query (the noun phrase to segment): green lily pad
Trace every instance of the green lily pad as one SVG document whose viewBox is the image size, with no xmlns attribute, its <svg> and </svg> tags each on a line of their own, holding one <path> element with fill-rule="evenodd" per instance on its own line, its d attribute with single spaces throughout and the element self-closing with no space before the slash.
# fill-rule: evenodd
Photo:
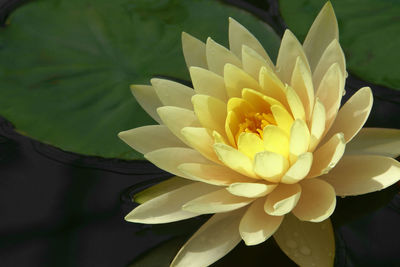
<svg viewBox="0 0 400 267">
<path fill-rule="evenodd" d="M 366 81 L 396 89 L 400 89 L 400 70 L 399 66 L 400 60 L 400 19 L 400 2 L 396 1 L 365 0 L 337 1 L 333 0 L 332 3 L 339 23 L 340 41 L 345 53 L 349 72 Z M 300 0 L 296 1 L 288 0 L 279 0 L 281 13 L 288 27 L 295 33 L 299 40 L 303 40 L 307 33 L 308 29 L 321 8 L 325 4 L 326 0 Z"/>
<path fill-rule="evenodd" d="M 151 77 L 158 76 L 167 76 L 188 81 L 189 77 L 181 50 L 181 32 L 185 31 L 204 41 L 209 36 L 227 46 L 228 26 L 228 16 L 233 17 L 251 30 L 260 39 L 273 58 L 277 54 L 279 38 L 272 29 L 249 13 L 216 1 L 199 0 L 195 1 L 161 0 L 57 0 L 42 0 L 30 2 L 19 8 L 12 14 L 5 28 L 0 29 L 0 115 L 11 121 L 19 132 L 38 140 L 58 147 L 64 150 L 89 155 L 127 159 L 142 159 L 142 155 L 134 151 L 117 138 L 117 132 L 144 125 L 154 124 L 153 120 L 141 109 L 132 96 L 129 89 L 130 84 L 148 84 Z"/>
</svg>

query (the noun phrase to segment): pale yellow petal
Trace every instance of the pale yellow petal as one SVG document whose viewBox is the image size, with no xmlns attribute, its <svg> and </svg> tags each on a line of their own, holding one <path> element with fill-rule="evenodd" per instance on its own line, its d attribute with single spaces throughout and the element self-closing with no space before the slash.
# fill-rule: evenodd
<svg viewBox="0 0 400 267">
<path fill-rule="evenodd" d="M 204 95 L 196 95 L 192 97 L 192 101 L 195 113 L 203 127 L 207 128 L 211 130 L 215 130 L 220 133 L 224 133 L 225 129 L 224 127 L 227 113 L 226 112 L 226 104 L 220 100 L 216 98 L 210 96 Z"/>
<path fill-rule="evenodd" d="M 302 193 L 298 203 L 292 212 L 299 219 L 303 221 L 317 222 L 321 222 L 330 217 L 334 210 L 336 205 L 336 196 L 334 188 L 328 183 L 322 180 L 318 179 L 309 179 L 301 181 Z"/>
<path fill-rule="evenodd" d="M 316 93 L 316 97 L 321 101 L 325 108 L 326 118 L 325 128 L 328 130 L 331 126 L 335 118 L 340 106 L 341 99 L 343 94 L 344 86 L 343 74 L 342 74 L 338 64 L 334 63 L 328 70 L 325 74 Z"/>
<path fill-rule="evenodd" d="M 264 209 L 267 214 L 275 216 L 281 216 L 286 214 L 290 212 L 296 205 L 299 199 L 302 192 L 300 184 L 279 184 L 277 188 L 268 195 L 264 205 Z"/>
<path fill-rule="evenodd" d="M 172 222 L 194 217 L 200 215 L 198 214 L 182 210 L 182 206 L 189 201 L 208 193 L 219 189 L 218 187 L 198 182 L 199 183 L 193 183 L 186 185 L 165 193 L 149 200 L 137 207 L 127 215 L 126 214 L 125 220 L 130 222 L 151 224 L 155 224 Z"/>
<path fill-rule="evenodd" d="M 193 181 L 183 178 L 175 176 L 174 176 L 155 185 L 145 189 L 144 190 L 137 193 L 133 196 L 133 201 L 139 204 L 142 204 L 154 198 L 164 194 L 182 187 L 193 183 Z"/>
<path fill-rule="evenodd" d="M 230 111 L 236 112 L 235 113 L 237 117 L 240 121 L 244 121 L 246 117 L 246 115 L 250 113 L 255 111 L 253 107 L 249 102 L 242 98 L 234 97 L 232 98 L 230 98 L 227 104 L 227 110 L 228 114 Z"/>
<path fill-rule="evenodd" d="M 305 266 L 326 267 L 333 266 L 335 251 L 335 239 L 332 225 L 329 219 L 319 223 L 309 222 L 304 222 L 299 220 L 292 214 L 285 215 L 285 217 L 279 228 L 273 236 L 275 240 L 283 252 L 299 266 Z"/>
<path fill-rule="evenodd" d="M 297 119 L 293 124 L 291 130 L 289 145 L 290 157 L 290 163 L 292 164 L 296 161 L 298 156 L 308 151 L 310 136 L 309 130 L 306 124 L 303 120 Z"/>
<path fill-rule="evenodd" d="M 294 120 L 291 114 L 284 108 L 278 105 L 274 105 L 270 108 L 275 120 L 278 127 L 280 128 L 288 135 L 290 134 L 291 128 L 294 121 Z"/>
<path fill-rule="evenodd" d="M 255 90 L 247 88 L 246 88 L 242 90 L 242 98 L 249 102 L 253 106 L 256 111 L 265 113 L 269 113 L 270 111 L 270 107 L 274 105 L 277 105 L 283 107 L 283 106 L 280 102 L 275 99 L 271 97 L 269 97 Z"/>
<path fill-rule="evenodd" d="M 157 111 L 163 123 L 168 127 L 171 132 L 186 144 L 189 145 L 186 140 L 184 136 L 182 135 L 181 130 L 185 127 L 194 126 L 192 127 L 197 127 L 201 126 L 195 114 L 192 110 L 171 106 L 164 106 L 157 109 Z"/>
<path fill-rule="evenodd" d="M 130 88 L 132 93 L 136 100 L 145 111 L 157 122 L 161 124 L 162 124 L 162 122 L 158 114 L 157 113 L 157 108 L 163 106 L 163 105 L 157 95 L 153 87 L 148 85 L 131 85 Z"/>
<path fill-rule="evenodd" d="M 181 107 L 186 109 L 193 110 L 193 107 L 191 102 L 191 98 L 196 92 L 191 88 L 179 83 L 164 79 L 154 78 L 151 79 L 151 83 L 158 96 L 160 100 L 164 106 L 174 106 Z"/>
<path fill-rule="evenodd" d="M 337 62 L 341 71 L 342 75 L 346 75 L 346 64 L 344 54 L 337 39 L 334 39 L 327 47 L 323 53 L 317 65 L 313 74 L 313 81 L 316 89 L 318 88 L 323 77 L 331 65 Z"/>
<path fill-rule="evenodd" d="M 345 155 L 333 169 L 327 174 L 321 177 L 335 188 L 336 194 L 342 196 L 359 195 L 381 190 L 399 181 L 400 179 L 400 163 L 394 159 L 388 157 L 372 155 Z"/>
<path fill-rule="evenodd" d="M 238 145 L 238 150 L 247 156 L 251 159 L 253 159 L 255 154 L 264 150 L 264 144 L 258 134 L 242 132 L 239 136 L 237 147 Z"/>
<path fill-rule="evenodd" d="M 289 106 L 287 102 L 286 95 L 286 90 L 285 86 L 281 81 L 276 75 L 272 69 L 268 67 L 261 67 L 258 78 L 261 88 L 260 92 L 270 97 L 275 99 L 281 103 L 286 107 L 288 108 Z"/>
<path fill-rule="evenodd" d="M 189 34 L 182 32 L 182 47 L 185 60 L 187 67 L 195 66 L 203 68 L 208 68 L 207 66 L 206 51 L 206 45 L 201 41 L 194 37 Z"/>
<path fill-rule="evenodd" d="M 257 81 L 244 71 L 240 68 L 234 65 L 230 64 L 226 64 L 224 68 L 224 79 L 228 97 L 230 98 L 235 97 L 242 97 L 242 90 L 245 88 L 249 88 L 259 90 L 259 85 Z"/>
<path fill-rule="evenodd" d="M 305 152 L 305 153 L 299 155 L 296 162 L 292 165 L 290 167 L 288 170 L 281 179 L 281 183 L 289 184 L 293 184 L 298 182 L 307 176 L 311 168 L 313 160 L 313 154 L 309 152 Z"/>
<path fill-rule="evenodd" d="M 266 59 L 264 58 L 259 54 L 251 48 L 243 44 L 242 49 L 242 56 L 241 54 L 242 60 L 243 70 L 250 74 L 253 78 L 257 80 L 259 79 L 259 75 L 261 68 L 265 68 L 274 69 L 274 66 L 269 57 Z"/>
<path fill-rule="evenodd" d="M 291 112 L 295 120 L 296 119 L 300 119 L 304 121 L 306 121 L 306 115 L 304 106 L 299 96 L 294 89 L 289 86 L 287 86 L 286 89 L 286 93 L 287 101 L 290 107 Z"/>
<path fill-rule="evenodd" d="M 214 130 L 212 133 L 214 139 L 214 143 L 217 143 L 228 144 L 227 140 L 224 138 L 226 137 L 224 137 L 216 131 Z"/>
<path fill-rule="evenodd" d="M 242 182 L 239 182 L 231 184 L 227 188 L 227 189 L 230 193 L 234 195 L 239 196 L 250 198 L 256 198 L 264 196 L 268 194 L 274 190 L 277 186 L 277 184 L 263 183 Z"/>
<path fill-rule="evenodd" d="M 285 173 L 289 166 L 288 160 L 286 158 L 279 154 L 267 151 L 263 151 L 256 154 L 254 160 L 254 171 L 257 175 L 270 182 L 276 183 L 280 181 L 281 176 Z"/>
<path fill-rule="evenodd" d="M 281 155 L 286 158 L 288 158 L 289 152 L 289 143 L 288 134 L 283 130 L 279 127 L 274 125 L 268 125 L 263 129 L 263 133 L 264 149 L 267 151 L 277 153 Z"/>
<path fill-rule="evenodd" d="M 306 66 L 302 61 L 300 57 L 297 57 L 295 66 L 292 74 L 291 81 L 291 86 L 295 91 L 300 99 L 303 105 L 307 121 L 309 121 L 311 116 L 312 110 L 314 103 L 314 91 L 313 82 L 310 70 Z"/>
<path fill-rule="evenodd" d="M 207 194 L 196 198 L 190 201 L 183 205 L 182 209 L 188 211 L 201 214 L 211 214 L 215 213 L 226 212 L 238 209 L 247 205 L 253 201 L 253 198 L 248 198 L 236 196 L 230 193 L 224 188 Z"/>
<path fill-rule="evenodd" d="M 268 55 L 261 44 L 253 34 L 248 31 L 245 27 L 232 18 L 229 18 L 229 43 L 230 49 L 238 58 L 242 58 L 242 46 L 245 45 L 249 47 L 255 51 L 264 58 L 270 60 Z"/>
<path fill-rule="evenodd" d="M 221 163 L 218 158 L 213 149 L 214 140 L 210 131 L 204 128 L 200 127 L 185 127 L 180 131 L 190 146 L 199 152 L 208 159 L 217 163 Z"/>
<path fill-rule="evenodd" d="M 244 210 L 238 210 L 238 211 L 216 214 L 209 219 L 186 243 L 179 251 L 171 264 L 171 267 L 185 267 L 189 266 L 194 267 L 201 267 L 208 266 L 215 262 L 230 252 L 241 240 L 238 229 L 240 221 L 243 215 Z"/>
<path fill-rule="evenodd" d="M 240 223 L 239 227 L 239 231 L 241 236 L 244 241 L 248 246 L 260 244 L 266 240 L 274 234 L 280 225 L 284 217 L 282 216 L 272 216 L 265 213 L 263 209 L 264 199 L 258 199 L 250 205 L 243 217 Z"/>
<path fill-rule="evenodd" d="M 339 111 L 335 120 L 331 128 L 325 138 L 325 140 L 334 134 L 338 132 L 343 132 L 346 143 L 350 141 L 360 130 L 369 116 L 372 106 L 373 102 L 373 98 L 371 90 L 369 87 L 363 87 L 356 92 L 342 107 Z"/>
<path fill-rule="evenodd" d="M 233 170 L 246 176 L 253 178 L 258 178 L 255 172 L 254 174 L 252 161 L 245 155 L 234 148 L 230 146 L 221 143 L 217 143 L 213 146 L 217 155 L 222 162 L 227 166 Z"/>
<path fill-rule="evenodd" d="M 314 151 L 317 146 L 321 140 L 322 137 L 325 130 L 325 126 L 326 116 L 325 108 L 318 98 L 317 98 L 315 102 L 315 103 L 310 124 L 311 124 L 310 131 L 310 138 L 309 151 Z"/>
<path fill-rule="evenodd" d="M 335 39 L 339 40 L 339 35 L 337 22 L 335 14 L 331 3 L 328 1 L 324 6 L 314 21 L 304 41 L 303 46 L 310 63 L 311 69 L 313 73 L 323 53 L 330 43 Z"/>
<path fill-rule="evenodd" d="M 117 136 L 130 146 L 137 151 L 143 154 L 147 153 L 154 150 L 167 147 L 186 147 L 186 145 L 175 136 L 171 132 L 166 126 L 162 125 L 150 125 L 136 128 L 129 130 L 120 132 Z"/>
<path fill-rule="evenodd" d="M 314 161 L 308 176 L 310 178 L 319 176 L 327 173 L 333 168 L 334 168 L 339 161 L 342 157 L 344 153 L 346 144 L 342 133 L 337 133 L 329 139 L 330 140 L 317 149 L 314 153 Z"/>
<path fill-rule="evenodd" d="M 358 134 L 346 145 L 346 154 L 373 154 L 392 157 L 395 158 L 400 155 L 400 129 L 372 128 L 362 128 Z"/>
<path fill-rule="evenodd" d="M 195 163 L 185 163 L 178 166 L 178 169 L 186 175 L 189 179 L 193 180 L 221 186 L 224 185 L 229 185 L 233 183 L 244 182 L 252 182 L 255 180 L 249 178 L 234 171 L 224 166 L 207 164 Z"/>
<path fill-rule="evenodd" d="M 194 89 L 197 94 L 208 95 L 217 98 L 225 103 L 227 101 L 227 97 L 226 92 L 224 80 L 222 76 L 220 76 L 209 70 L 197 67 L 191 67 L 189 70 Z"/>
<path fill-rule="evenodd" d="M 217 43 L 210 38 L 207 39 L 206 48 L 206 52 L 208 67 L 209 70 L 221 76 L 223 76 L 224 72 L 224 66 L 229 63 L 238 67 L 242 67 L 240 59 L 231 52 L 231 51 Z"/>
<path fill-rule="evenodd" d="M 197 163 L 210 164 L 211 162 L 204 157 L 198 152 L 192 149 L 184 148 L 171 147 L 169 148 L 164 148 L 152 151 L 144 155 L 145 158 L 161 169 L 168 172 L 181 177 L 190 178 L 178 169 L 178 166 L 184 163 Z"/>
<path fill-rule="evenodd" d="M 297 39 L 291 31 L 287 29 L 284 34 L 282 38 L 281 45 L 278 54 L 276 68 L 277 75 L 279 76 L 284 83 L 290 84 L 291 79 L 293 70 L 295 66 L 297 57 L 300 57 L 309 70 L 308 62 L 307 58 L 303 50 L 303 48 Z"/>
<path fill-rule="evenodd" d="M 238 132 L 239 128 L 239 119 L 236 113 L 232 111 L 230 111 L 227 113 L 227 117 L 224 125 L 225 127 L 225 132 L 228 139 L 230 143 L 233 147 L 236 147 L 237 146 L 236 141 L 236 133 Z"/>
</svg>

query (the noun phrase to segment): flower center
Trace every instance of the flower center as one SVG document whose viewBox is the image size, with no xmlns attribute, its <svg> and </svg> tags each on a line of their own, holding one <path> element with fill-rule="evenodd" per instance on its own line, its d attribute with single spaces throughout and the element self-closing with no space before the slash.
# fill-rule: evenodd
<svg viewBox="0 0 400 267">
<path fill-rule="evenodd" d="M 275 119 L 271 113 L 255 112 L 250 112 L 245 114 L 244 122 L 243 120 L 240 124 L 239 122 L 238 130 L 235 137 L 236 137 L 236 142 L 242 132 L 250 133 L 254 133 L 258 135 L 262 140 L 263 136 L 263 131 L 264 127 L 270 124 L 272 124 L 276 125 Z"/>
</svg>

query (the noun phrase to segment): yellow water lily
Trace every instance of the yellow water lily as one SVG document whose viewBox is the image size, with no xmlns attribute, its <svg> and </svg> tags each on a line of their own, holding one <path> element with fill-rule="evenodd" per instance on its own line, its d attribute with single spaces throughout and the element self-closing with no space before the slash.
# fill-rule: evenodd
<svg viewBox="0 0 400 267">
<path fill-rule="evenodd" d="M 243 26 L 233 19 L 229 19 L 229 50 L 209 38 L 205 43 L 186 33 L 182 34 L 183 51 L 194 89 L 166 79 L 151 79 L 151 85 L 132 85 L 132 91 L 138 102 L 159 124 L 137 128 L 119 133 L 119 137 L 158 167 L 179 177 L 153 188 L 144 202 L 125 217 L 128 222 L 155 224 L 177 221 L 204 214 L 214 214 L 185 244 L 172 262 L 171 266 L 207 266 L 224 256 L 242 240 L 248 245 L 256 245 L 273 236 L 281 248 L 293 261 L 302 266 L 329 266 L 333 264 L 335 246 L 332 228 L 329 218 L 335 208 L 337 196 L 359 195 L 383 189 L 398 181 L 400 177 L 400 164 L 393 158 L 400 154 L 400 130 L 362 128 L 371 110 L 373 97 L 369 87 L 360 88 L 340 109 L 346 77 L 345 57 L 339 43 L 337 19 L 329 1 L 323 8 L 312 25 L 302 45 L 288 29 L 284 33 L 275 65 L 258 40 Z"/>
</svg>

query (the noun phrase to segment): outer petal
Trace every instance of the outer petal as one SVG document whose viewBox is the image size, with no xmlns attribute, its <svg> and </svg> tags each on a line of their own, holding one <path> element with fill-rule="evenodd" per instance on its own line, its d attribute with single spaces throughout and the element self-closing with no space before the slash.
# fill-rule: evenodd
<svg viewBox="0 0 400 267">
<path fill-rule="evenodd" d="M 325 140 L 330 137 L 334 134 L 338 132 L 343 132 L 346 143 L 350 141 L 360 130 L 369 116 L 372 106 L 373 102 L 373 98 L 371 90 L 369 87 L 363 87 L 356 92 L 342 107 L 339 111 L 335 120 L 325 138 Z"/>
<path fill-rule="evenodd" d="M 272 98 L 277 100 L 281 103 L 286 107 L 289 108 L 289 104 L 287 103 L 286 94 L 286 90 L 285 86 L 275 73 L 272 68 L 266 67 L 261 67 L 258 78 L 261 88 L 260 92 Z"/>
<path fill-rule="evenodd" d="M 276 68 L 277 66 L 277 73 L 283 82 L 289 84 L 291 80 L 293 69 L 294 69 L 297 57 L 300 57 L 301 59 L 306 65 L 309 70 L 308 61 L 306 56 L 301 45 L 297 39 L 294 35 L 290 30 L 286 30 L 282 38 L 281 45 L 278 54 Z"/>
<path fill-rule="evenodd" d="M 182 46 L 183 52 L 187 67 L 196 66 L 198 67 L 207 68 L 206 49 L 206 45 L 201 41 L 197 39 L 189 34 L 182 32 Z"/>
<path fill-rule="evenodd" d="M 171 178 L 170 178 L 152 186 L 141 191 L 133 196 L 133 201 L 139 204 L 142 204 L 154 198 L 159 196 L 170 192 L 180 188 L 187 185 L 194 183 L 193 181 L 183 178 L 175 176 Z"/>
<path fill-rule="evenodd" d="M 188 266 L 195 267 L 201 267 L 210 265 L 229 253 L 241 240 L 238 229 L 244 210 L 240 210 L 232 212 L 216 214 L 203 225 L 189 240 L 180 250 L 171 264 L 171 267 L 184 267 Z"/>
<path fill-rule="evenodd" d="M 225 126 L 226 112 L 226 104 L 220 100 L 216 98 L 210 96 L 204 95 L 194 95 L 192 99 L 194 110 L 200 122 L 205 128 L 218 131 L 220 134 L 225 132 L 224 124 Z"/>
<path fill-rule="evenodd" d="M 240 174 L 224 166 L 207 164 L 195 163 L 185 163 L 178 166 L 178 169 L 184 173 L 184 174 L 191 179 L 200 181 L 211 184 L 220 185 L 229 185 L 233 183 L 242 182 L 253 182 L 254 180 Z"/>
<path fill-rule="evenodd" d="M 229 18 L 229 40 L 230 50 L 240 58 L 242 57 L 242 46 L 245 45 L 249 47 L 255 51 L 260 55 L 266 60 L 271 61 L 268 55 L 256 37 L 251 33 L 243 26 L 235 20 L 233 18 Z"/>
<path fill-rule="evenodd" d="M 320 102 L 318 98 L 317 98 L 315 102 L 315 103 L 310 124 L 310 140 L 309 151 L 314 151 L 317 146 L 321 140 L 322 137 L 325 130 L 326 114 L 324 105 Z"/>
<path fill-rule="evenodd" d="M 260 69 L 264 67 L 272 70 L 274 67 L 273 63 L 272 63 L 268 57 L 268 61 L 251 48 L 243 44 L 242 49 L 242 58 L 243 70 L 250 74 L 254 79 L 258 80 L 259 78 Z"/>
<path fill-rule="evenodd" d="M 257 81 L 244 71 L 240 68 L 234 65 L 230 64 L 226 64 L 224 67 L 224 77 L 227 94 L 229 98 L 236 97 L 241 97 L 243 88 L 249 88 L 254 89 L 258 91 L 260 90 L 260 88 Z"/>
<path fill-rule="evenodd" d="M 336 205 L 336 196 L 334 188 L 328 183 L 322 180 L 318 179 L 312 179 L 310 180 L 304 180 L 301 182 L 302 192 L 300 199 L 296 206 L 292 211 L 295 216 L 299 219 L 303 221 L 320 222 L 330 217 L 334 210 Z"/>
<path fill-rule="evenodd" d="M 308 128 L 306 124 L 303 120 L 297 119 L 293 124 L 291 130 L 289 150 L 290 150 L 290 161 L 292 165 L 295 161 L 296 161 L 298 156 L 303 153 L 307 152 L 309 145 L 310 138 L 310 134 Z"/>
<path fill-rule="evenodd" d="M 264 201 L 263 197 L 252 203 L 250 207 L 248 208 L 241 221 L 239 227 L 239 231 L 241 236 L 247 246 L 259 244 L 263 242 L 273 235 L 280 225 L 283 219 L 283 216 L 272 216 L 265 213 L 263 209 Z"/>
<path fill-rule="evenodd" d="M 306 121 L 306 112 L 303 104 L 299 96 L 294 89 L 289 86 L 287 86 L 286 89 L 286 93 L 287 101 L 290 107 L 291 112 L 295 120 L 296 119 L 300 119 L 304 121 Z"/>
<path fill-rule="evenodd" d="M 241 67 L 241 63 L 240 59 L 236 56 L 229 50 L 214 41 L 210 38 L 207 39 L 206 48 L 206 53 L 208 66 L 209 70 L 217 74 L 222 76 L 224 72 L 224 66 L 228 63 L 229 63 L 238 67 Z"/>
<path fill-rule="evenodd" d="M 301 186 L 298 184 L 279 184 L 277 188 L 268 195 L 264 207 L 264 209 L 267 214 L 275 216 L 281 216 L 286 214 L 290 212 L 296 205 L 300 197 L 301 193 Z"/>
<path fill-rule="evenodd" d="M 281 183 L 289 184 L 293 184 L 298 182 L 307 176 L 311 168 L 313 160 L 313 154 L 309 152 L 305 152 L 305 153 L 299 155 L 296 161 L 288 170 L 281 179 Z"/>
<path fill-rule="evenodd" d="M 311 69 L 313 73 L 323 53 L 330 43 L 335 39 L 339 39 L 338 27 L 336 17 L 331 3 L 327 2 L 321 10 L 311 27 L 304 41 L 303 46 L 306 54 L 309 60 Z"/>
<path fill-rule="evenodd" d="M 198 152 L 192 149 L 186 148 L 171 147 L 169 148 L 164 148 L 152 151 L 144 155 L 145 158 L 161 169 L 181 177 L 190 178 L 179 170 L 178 167 L 180 164 L 187 163 L 201 163 L 208 164 L 212 163 L 205 158 Z"/>
<path fill-rule="evenodd" d="M 205 157 L 217 163 L 221 163 L 220 162 L 218 158 L 213 149 L 214 140 L 209 130 L 199 127 L 184 127 L 181 131 L 182 134 L 185 138 L 188 144 L 193 148 L 199 152 Z"/>
<path fill-rule="evenodd" d="M 186 145 L 182 142 L 174 135 L 171 132 L 166 126 L 162 125 L 148 125 L 121 132 L 117 136 L 134 149 L 143 154 L 162 148 L 171 147 L 186 147 Z"/>
<path fill-rule="evenodd" d="M 230 193 L 224 188 L 196 198 L 186 203 L 182 208 L 184 210 L 200 214 L 208 214 L 224 212 L 235 210 L 247 205 L 253 201 L 253 198 L 247 198 L 234 195 Z"/>
<path fill-rule="evenodd" d="M 182 210 L 182 206 L 187 202 L 200 196 L 216 190 L 219 188 L 217 187 L 202 183 L 192 183 L 161 195 L 150 200 L 139 206 L 129 213 L 124 219 L 131 222 L 153 224 L 172 222 L 194 217 L 200 215 L 198 214 Z"/>
<path fill-rule="evenodd" d="M 346 64 L 344 54 L 337 39 L 334 39 L 328 46 L 323 53 L 320 60 L 317 65 L 313 74 L 313 81 L 316 89 L 317 88 L 318 88 L 322 79 L 324 75 L 332 64 L 337 63 L 338 63 L 339 67 L 343 76 L 344 75 L 346 74 Z M 345 78 L 344 76 L 343 79 Z"/>
<path fill-rule="evenodd" d="M 224 80 L 222 76 L 220 76 L 209 70 L 197 67 L 191 67 L 189 70 L 194 89 L 197 94 L 208 95 L 217 98 L 225 103 L 227 101 L 227 97 L 226 92 Z"/>
<path fill-rule="evenodd" d="M 245 155 L 232 147 L 221 143 L 218 143 L 213 146 L 216 153 L 221 161 L 227 166 L 233 170 L 237 171 L 237 172 L 249 177 L 254 178 L 258 178 L 255 172 L 254 174 L 252 161 Z"/>
<path fill-rule="evenodd" d="M 315 266 L 322 267 L 333 266 L 335 250 L 335 240 L 332 225 L 329 219 L 326 220 L 320 223 L 304 222 L 300 221 L 294 216 L 290 214 L 285 216 L 285 217 L 277 232 L 273 235 L 275 240 L 286 255 L 300 266 Z"/>
<path fill-rule="evenodd" d="M 174 106 L 181 107 L 186 109 L 193 110 L 193 107 L 191 101 L 191 97 L 196 93 L 193 89 L 182 84 L 172 81 L 164 79 L 153 78 L 151 81 L 153 87 L 164 106 Z"/>
<path fill-rule="evenodd" d="M 257 175 L 270 182 L 275 183 L 279 182 L 282 175 L 285 173 L 289 166 L 288 160 L 280 154 L 275 153 L 267 151 L 263 151 L 256 154 L 254 160 L 254 171 Z"/>
<path fill-rule="evenodd" d="M 317 177 L 321 175 L 329 172 L 339 161 L 342 157 L 344 153 L 346 144 L 342 133 L 338 133 L 333 136 L 330 140 L 323 145 L 314 152 L 314 161 L 309 174 L 308 177 L 312 178 L 313 177 Z"/>
<path fill-rule="evenodd" d="M 335 189 L 337 195 L 344 196 L 365 194 L 383 189 L 395 183 L 400 180 L 400 163 L 397 161 L 391 158 L 381 156 L 369 155 L 352 155 L 347 156 L 345 155 L 339 162 L 336 167 L 327 174 L 320 177 L 332 185 Z"/>
<path fill-rule="evenodd" d="M 159 116 L 156 111 L 158 107 L 164 106 L 163 105 L 157 95 L 153 87 L 148 85 L 131 85 L 130 87 L 131 91 L 134 96 L 136 100 L 145 111 L 156 121 L 161 124 L 162 124 L 162 122 Z"/>
<path fill-rule="evenodd" d="M 182 135 L 181 130 L 185 127 L 191 126 L 196 127 L 201 126 L 194 112 L 190 110 L 172 106 L 164 106 L 157 109 L 157 111 L 163 123 L 168 127 L 171 132 L 185 143 L 189 145 L 187 142 L 186 138 Z"/>
<path fill-rule="evenodd" d="M 346 154 L 374 154 L 392 157 L 395 158 L 400 155 L 400 129 L 370 128 L 362 128 L 359 133 L 355 136 L 353 140 L 346 145 Z"/>
<path fill-rule="evenodd" d="M 230 185 L 227 189 L 231 194 L 238 196 L 246 197 L 251 198 L 256 198 L 264 196 L 268 194 L 274 190 L 277 186 L 277 184 L 256 183 L 244 182 L 237 182 L 239 183 L 234 183 Z"/>
</svg>

